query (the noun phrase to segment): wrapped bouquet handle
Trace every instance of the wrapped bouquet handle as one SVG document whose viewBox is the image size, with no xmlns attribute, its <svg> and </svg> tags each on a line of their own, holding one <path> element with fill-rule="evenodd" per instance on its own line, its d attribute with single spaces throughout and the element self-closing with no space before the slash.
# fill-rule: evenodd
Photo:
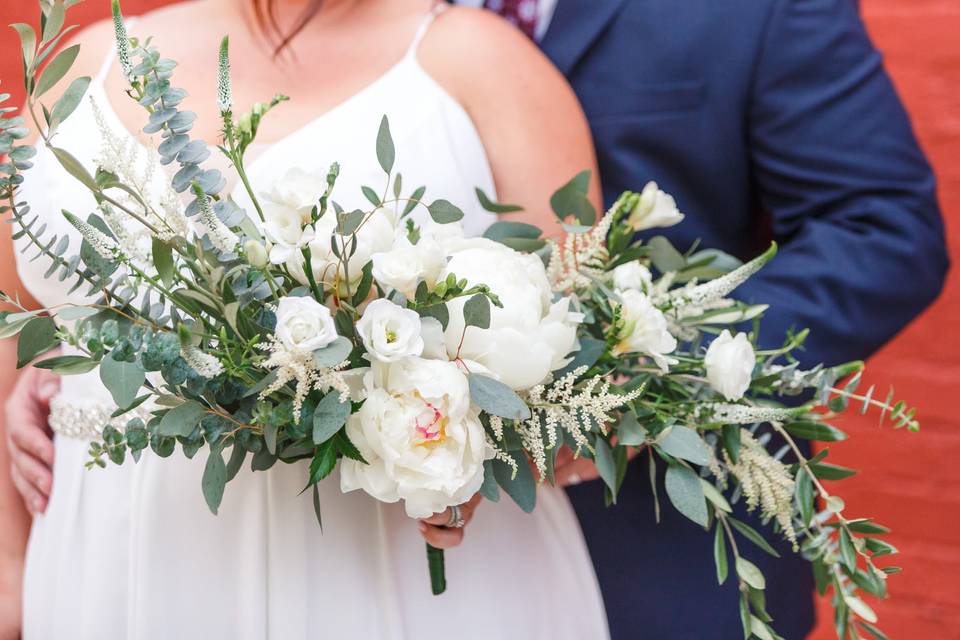
<svg viewBox="0 0 960 640">
<path fill-rule="evenodd" d="M 431 588 L 433 595 L 439 595 L 445 592 L 446 588 L 445 561 L 445 557 L 444 550 L 427 543 L 426 545 L 429 573 L 430 574 Z"/>
</svg>

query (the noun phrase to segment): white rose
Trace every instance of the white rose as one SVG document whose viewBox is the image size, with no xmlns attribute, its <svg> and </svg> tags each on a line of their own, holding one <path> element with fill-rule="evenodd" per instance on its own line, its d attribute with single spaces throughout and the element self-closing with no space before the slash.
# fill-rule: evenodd
<svg viewBox="0 0 960 640">
<path fill-rule="evenodd" d="M 639 201 L 629 216 L 627 222 L 632 229 L 639 231 L 656 227 L 667 227 L 675 225 L 683 220 L 684 216 L 678 209 L 674 197 L 660 190 L 656 182 L 649 182 L 642 191 Z"/>
<path fill-rule="evenodd" d="M 479 363 L 505 384 L 516 390 L 529 388 L 544 381 L 552 371 L 562 367 L 569 361 L 568 355 L 576 349 L 577 326 L 583 319 L 582 314 L 571 311 L 569 297 L 552 302 L 552 293 L 542 261 L 536 256 L 521 253 L 488 239 L 473 238 L 446 243 L 452 254 L 444 275 L 451 273 L 473 285 L 486 284 L 501 300 L 503 308 L 491 307 L 491 321 L 489 330 L 470 326 L 464 334 L 463 306 L 468 298 L 462 297 L 448 303 L 449 321 L 445 334 L 448 356 Z"/>
<path fill-rule="evenodd" d="M 618 290 L 627 290 L 634 289 L 646 292 L 649 292 L 652 287 L 652 274 L 646 266 L 637 261 L 633 261 L 618 266 L 612 272 L 612 276 L 614 288 Z"/>
<path fill-rule="evenodd" d="M 279 302 L 276 314 L 277 318 L 276 331 L 277 336 L 288 349 L 302 351 L 313 351 L 326 347 L 338 337 L 330 310 L 312 298 L 306 297 L 282 297 Z"/>
<path fill-rule="evenodd" d="M 454 363 L 410 357 L 390 365 L 376 365 L 367 378 L 367 397 L 361 409 L 347 420 L 346 433 L 368 463 L 345 459 L 341 462 L 341 490 L 345 492 L 362 489 L 375 498 L 385 502 L 405 501 L 406 513 L 413 518 L 424 518 L 466 501 L 480 489 L 484 475 L 483 462 L 493 455 L 486 442 L 483 426 L 470 407 L 469 387 L 465 376 Z"/>
<path fill-rule="evenodd" d="M 381 362 L 393 362 L 408 356 L 420 356 L 424 349 L 424 341 L 421 335 L 421 320 L 416 312 L 399 306 L 385 299 L 377 299 L 368 304 L 356 326 L 357 331 L 361 338 L 371 360 L 377 360 Z"/>
<path fill-rule="evenodd" d="M 343 265 L 332 250 L 331 239 L 336 238 L 337 248 L 341 247 L 345 237 L 348 250 L 350 243 L 350 236 L 343 236 L 335 232 L 337 225 L 334 213 L 328 212 L 315 225 L 315 237 L 309 244 L 314 277 L 316 281 L 331 290 L 335 283 L 339 284 L 341 292 L 345 292 L 348 284 L 354 291 L 362 276 L 364 267 L 370 260 L 373 254 L 387 251 L 392 245 L 396 234 L 392 216 L 385 209 L 379 209 L 371 213 L 356 234 L 357 243 L 355 251 Z M 292 275 L 302 284 L 308 284 L 302 256 L 296 255 L 287 263 Z M 349 275 L 349 284 L 345 281 Z"/>
<path fill-rule="evenodd" d="M 708 380 L 712 388 L 730 401 L 740 400 L 750 385 L 756 361 L 756 356 L 752 345 L 744 333 L 738 333 L 735 337 L 726 329 L 711 342 L 704 359 Z"/>
<path fill-rule="evenodd" d="M 642 353 L 652 358 L 662 372 L 667 372 L 669 364 L 675 364 L 676 360 L 664 356 L 677 348 L 677 340 L 668 332 L 666 319 L 661 311 L 654 306 L 648 297 L 638 290 L 632 289 L 617 292 L 621 299 L 621 316 L 625 323 L 619 342 L 614 349 L 614 354 L 635 353 Z"/>
<path fill-rule="evenodd" d="M 271 190 L 261 194 L 264 217 L 264 232 L 273 244 L 270 253 L 271 263 L 282 264 L 292 259 L 315 238 L 315 232 L 311 224 L 311 213 L 326 185 L 325 176 L 308 173 L 297 167 L 289 171 L 274 184 Z"/>
<path fill-rule="evenodd" d="M 389 251 L 372 254 L 374 279 L 384 288 L 397 290 L 409 300 L 414 298 L 418 284 L 421 280 L 425 282 L 430 290 L 434 288 L 446 264 L 446 253 L 436 239 L 428 235 L 422 236 L 416 244 L 412 244 L 404 233 L 398 237 Z"/>
</svg>

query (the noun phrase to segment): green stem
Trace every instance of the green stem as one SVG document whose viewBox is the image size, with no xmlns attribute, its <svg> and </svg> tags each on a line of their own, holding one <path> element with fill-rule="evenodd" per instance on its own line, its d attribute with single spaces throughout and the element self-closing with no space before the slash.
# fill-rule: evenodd
<svg viewBox="0 0 960 640">
<path fill-rule="evenodd" d="M 439 595 L 445 592 L 446 588 L 445 563 L 444 553 L 443 549 L 437 548 L 428 543 L 426 546 L 428 565 L 431 583 L 431 588 L 433 595 Z"/>
</svg>

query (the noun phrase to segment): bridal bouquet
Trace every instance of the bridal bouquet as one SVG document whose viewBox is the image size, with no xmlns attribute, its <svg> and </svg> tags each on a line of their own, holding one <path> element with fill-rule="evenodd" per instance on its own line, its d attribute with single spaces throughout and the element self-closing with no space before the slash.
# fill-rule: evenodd
<svg viewBox="0 0 960 640">
<path fill-rule="evenodd" d="M 362 189 L 370 207 L 346 211 L 335 200 L 338 167 L 316 176 L 295 168 L 261 194 L 252 189 L 243 160 L 262 120 L 284 97 L 235 115 L 226 40 L 220 50 L 219 101 L 224 134 L 216 148 L 228 158 L 253 206 L 246 212 L 223 193 L 225 177 L 204 165 L 211 147 L 189 135 L 196 115 L 177 109 L 186 94 L 171 82 L 175 64 L 146 42 L 131 41 L 114 1 L 118 57 L 132 97 L 149 114 L 143 132 L 159 135 L 158 162 L 173 169 L 159 196 L 116 153 L 118 142 L 105 132 L 103 159 L 93 175 L 55 141 L 57 130 L 81 102 L 90 79 L 78 77 L 52 106 L 41 104 L 42 95 L 66 76 L 78 50 L 72 46 L 47 61 L 63 34 L 65 1 L 47 0 L 39 36 L 29 25 L 15 24 L 23 45 L 27 111 L 48 150 L 100 203 L 96 211 L 62 211 L 83 238 L 78 248 L 69 237 L 46 235 L 44 221 L 16 196 L 36 150 L 22 143 L 24 119 L 0 109 L 0 191 L 9 220 L 56 277 L 86 291 L 89 302 L 1 314 L 0 336 L 17 335 L 20 367 L 63 343 L 72 351 L 34 364 L 66 376 L 96 370 L 118 408 L 91 447 L 91 467 L 139 459 L 147 448 L 160 457 L 206 453 L 201 494 L 216 513 L 227 484 L 250 456 L 253 470 L 306 460 L 318 521 L 321 507 L 316 486 L 339 465 L 342 491 L 361 490 L 384 502 L 402 501 L 409 516 L 419 519 L 466 501 L 478 491 L 494 502 L 505 493 L 527 512 L 535 507 L 538 484 L 553 482 L 554 462 L 563 446 L 594 461 L 613 504 L 631 456 L 648 456 L 653 495 L 659 496 L 657 467 L 666 467 L 663 491 L 671 504 L 697 525 L 713 532 L 717 582 L 738 581 L 744 637 L 777 638 L 764 604 L 765 577 L 738 549 L 746 541 L 776 556 L 765 535 L 733 514 L 738 500 L 811 562 L 820 593 L 831 589 L 839 637 L 883 636 L 860 591 L 884 597 L 891 568 L 876 561 L 897 550 L 877 536 L 888 530 L 869 519 L 850 517 L 821 481 L 841 479 L 855 472 L 826 462 L 827 449 L 807 458 L 797 440 L 834 441 L 847 437 L 829 421 L 850 402 L 880 409 L 897 427 L 918 428 L 911 409 L 857 390 L 862 364 L 802 369 L 792 356 L 807 332 L 787 335 L 781 348 L 762 350 L 755 343 L 765 306 L 741 303 L 729 296 L 774 257 L 775 247 L 745 264 L 714 249 L 679 252 L 661 235 L 642 242 L 636 232 L 681 222 L 675 200 L 650 182 L 640 193 L 624 193 L 599 220 L 587 198 L 588 173 L 580 174 L 554 194 L 550 204 L 565 227 L 562 240 L 547 239 L 531 224 L 497 221 L 480 238 L 465 238 L 458 223 L 464 214 L 453 202 L 426 199 L 426 187 L 405 191 L 386 117 L 381 121 L 375 151 L 384 183 Z M 434 592 L 444 589 L 442 555 L 428 549 Z M 516 210 L 477 190 L 480 206 L 497 214 Z"/>
</svg>

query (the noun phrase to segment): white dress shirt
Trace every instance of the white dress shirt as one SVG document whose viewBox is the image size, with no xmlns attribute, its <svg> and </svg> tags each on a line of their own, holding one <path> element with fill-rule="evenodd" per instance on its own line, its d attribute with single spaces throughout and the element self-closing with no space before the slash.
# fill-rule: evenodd
<svg viewBox="0 0 960 640">
<path fill-rule="evenodd" d="M 537 15 L 535 31 L 535 37 L 538 41 L 542 39 L 548 28 L 555 11 L 558 0 L 538 0 L 537 9 Z M 484 5 L 484 0 L 455 0 L 455 4 L 480 8 Z"/>
</svg>

